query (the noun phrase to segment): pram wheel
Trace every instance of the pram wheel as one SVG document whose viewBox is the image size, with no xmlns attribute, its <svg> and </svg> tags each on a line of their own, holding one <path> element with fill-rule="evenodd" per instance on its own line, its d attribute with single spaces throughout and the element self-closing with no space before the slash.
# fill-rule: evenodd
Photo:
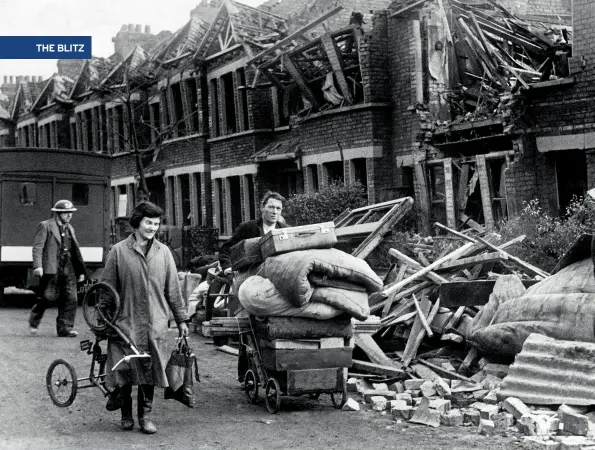
<svg viewBox="0 0 595 450">
<path fill-rule="evenodd" d="M 105 320 L 113 323 L 119 318 L 121 305 L 119 295 L 112 286 L 106 283 L 100 282 L 93 285 L 87 292 L 83 300 L 83 316 L 87 324 L 93 332 L 98 333 L 106 332 L 110 326 Z"/>
<path fill-rule="evenodd" d="M 266 384 L 265 397 L 265 401 L 268 412 L 272 414 L 276 413 L 279 410 L 281 402 L 281 391 L 279 382 L 274 378 L 270 378 Z"/>
<path fill-rule="evenodd" d="M 347 400 L 347 389 L 345 385 L 342 390 L 343 391 L 330 393 L 331 400 L 333 404 L 336 409 L 340 409 L 343 407 Z"/>
<path fill-rule="evenodd" d="M 77 377 L 76 372 L 73 366 L 67 362 L 61 359 L 57 359 L 52 362 L 48 369 L 46 376 L 46 384 L 50 397 L 55 405 L 61 407 L 66 407 L 72 404 L 77 394 Z"/>
<path fill-rule="evenodd" d="M 246 372 L 244 380 L 244 388 L 246 396 L 248 402 L 253 404 L 257 402 L 258 394 L 259 387 L 255 372 L 251 369 Z"/>
</svg>

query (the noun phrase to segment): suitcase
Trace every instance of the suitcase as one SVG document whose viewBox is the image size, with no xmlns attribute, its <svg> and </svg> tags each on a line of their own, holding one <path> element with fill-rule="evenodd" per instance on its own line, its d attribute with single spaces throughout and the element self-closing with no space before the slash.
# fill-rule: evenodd
<svg viewBox="0 0 595 450">
<path fill-rule="evenodd" d="M 334 222 L 326 222 L 322 223 L 293 227 L 272 229 L 264 236 L 260 238 L 260 246 L 263 259 L 272 256 L 298 250 L 317 249 L 332 248 L 337 242 L 337 238 L 335 232 L 335 226 Z"/>
<path fill-rule="evenodd" d="M 256 264 L 260 264 L 263 260 L 259 243 L 260 238 L 244 239 L 231 247 L 230 254 L 231 268 L 235 271 L 246 269 L 251 266 Z"/>
</svg>

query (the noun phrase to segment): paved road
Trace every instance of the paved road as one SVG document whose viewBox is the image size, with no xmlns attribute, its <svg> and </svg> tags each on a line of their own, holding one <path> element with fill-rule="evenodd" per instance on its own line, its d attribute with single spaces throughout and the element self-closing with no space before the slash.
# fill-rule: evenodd
<svg viewBox="0 0 595 450">
<path fill-rule="evenodd" d="M 49 309 L 40 327 L 40 336 L 29 336 L 26 321 L 29 312 L 26 307 L 0 307 L 0 449 L 138 449 L 143 448 L 208 449 L 273 449 L 277 448 L 322 449 L 396 448 L 401 449 L 468 449 L 503 450 L 513 447 L 511 439 L 481 437 L 468 428 L 447 428 L 433 429 L 396 423 L 387 416 L 365 409 L 359 412 L 336 411 L 326 394 L 317 401 L 301 398 L 284 398 L 278 415 L 269 415 L 262 400 L 257 406 L 248 404 L 234 377 L 235 358 L 217 351 L 196 333 L 191 336 L 191 345 L 197 350 L 202 380 L 196 388 L 196 407 L 192 410 L 175 401 L 162 399 L 162 390 L 156 390 L 154 421 L 160 431 L 154 436 L 143 435 L 137 430 L 124 432 L 119 429 L 119 412 L 107 412 L 102 394 L 96 388 L 81 390 L 70 407 L 60 408 L 53 405 L 45 389 L 45 374 L 50 363 L 57 358 L 64 358 L 73 364 L 79 376 L 89 369 L 90 357 L 78 349 L 80 339 L 55 337 L 55 309 Z M 81 339 L 94 339 L 78 311 L 77 324 Z M 172 330 L 172 342 L 177 332 Z"/>
</svg>

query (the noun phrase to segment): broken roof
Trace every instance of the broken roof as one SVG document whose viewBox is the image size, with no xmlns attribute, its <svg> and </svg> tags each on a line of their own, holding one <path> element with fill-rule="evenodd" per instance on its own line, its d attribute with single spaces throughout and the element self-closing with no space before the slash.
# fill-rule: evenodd
<svg viewBox="0 0 595 450">
<path fill-rule="evenodd" d="M 158 43 L 152 50 L 148 52 L 149 66 L 150 70 L 154 70 L 159 66 L 171 64 L 192 55 L 197 49 L 209 28 L 209 23 L 197 16 L 193 16 L 189 21 L 172 35 Z"/>
<path fill-rule="evenodd" d="M 457 117 L 453 122 L 439 124 L 438 134 L 452 128 L 454 124 L 469 121 L 480 121 L 491 118 L 502 118 L 505 125 L 504 132 L 509 133 L 514 127 L 509 123 L 510 109 L 516 105 L 516 98 L 513 94 L 521 89 L 527 89 L 534 83 L 568 76 L 567 58 L 571 50 L 572 28 L 560 18 L 556 25 L 531 20 L 532 16 L 522 19 L 491 0 L 486 3 L 467 0 L 451 0 L 449 19 L 458 69 L 458 80 L 451 79 L 451 90 L 447 91 L 447 98 Z M 408 0 L 410 6 L 414 4 L 413 0 Z"/>
<path fill-rule="evenodd" d="M 40 94 L 47 83 L 47 79 L 39 82 L 35 82 L 21 81 L 17 90 L 17 92 L 11 104 L 9 111 L 11 120 L 16 120 L 17 116 L 23 113 L 27 113 L 31 111 L 36 99 Z"/>
<path fill-rule="evenodd" d="M 281 39 L 287 34 L 287 24 L 285 19 L 277 15 L 230 0 L 224 0 L 208 31 L 199 46 L 194 56 L 198 59 L 206 59 L 211 56 L 230 51 L 241 46 L 250 55 L 253 48 L 261 50 Z"/>
<path fill-rule="evenodd" d="M 74 82 L 71 78 L 64 75 L 55 74 L 48 79 L 39 95 L 34 98 L 34 102 L 31 108 L 32 110 L 39 108 L 58 102 L 70 102 L 70 94 L 74 85 Z"/>
</svg>

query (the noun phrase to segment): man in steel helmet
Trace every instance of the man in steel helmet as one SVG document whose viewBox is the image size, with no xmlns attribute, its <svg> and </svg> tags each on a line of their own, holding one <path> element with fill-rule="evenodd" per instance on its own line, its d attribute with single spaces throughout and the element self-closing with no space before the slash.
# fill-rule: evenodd
<svg viewBox="0 0 595 450">
<path fill-rule="evenodd" d="M 29 322 L 31 334 L 36 334 L 49 300 L 57 300 L 58 308 L 58 314 L 56 322 L 58 337 L 75 337 L 79 334 L 73 329 L 77 306 L 77 281 L 84 281 L 86 274 L 86 269 L 75 234 L 74 229 L 70 223 L 73 213 L 77 210 L 70 200 L 59 200 L 51 210 L 55 213 L 53 218 L 41 222 L 38 226 L 32 252 L 34 274 L 40 278 L 40 298 L 31 311 Z"/>
</svg>

